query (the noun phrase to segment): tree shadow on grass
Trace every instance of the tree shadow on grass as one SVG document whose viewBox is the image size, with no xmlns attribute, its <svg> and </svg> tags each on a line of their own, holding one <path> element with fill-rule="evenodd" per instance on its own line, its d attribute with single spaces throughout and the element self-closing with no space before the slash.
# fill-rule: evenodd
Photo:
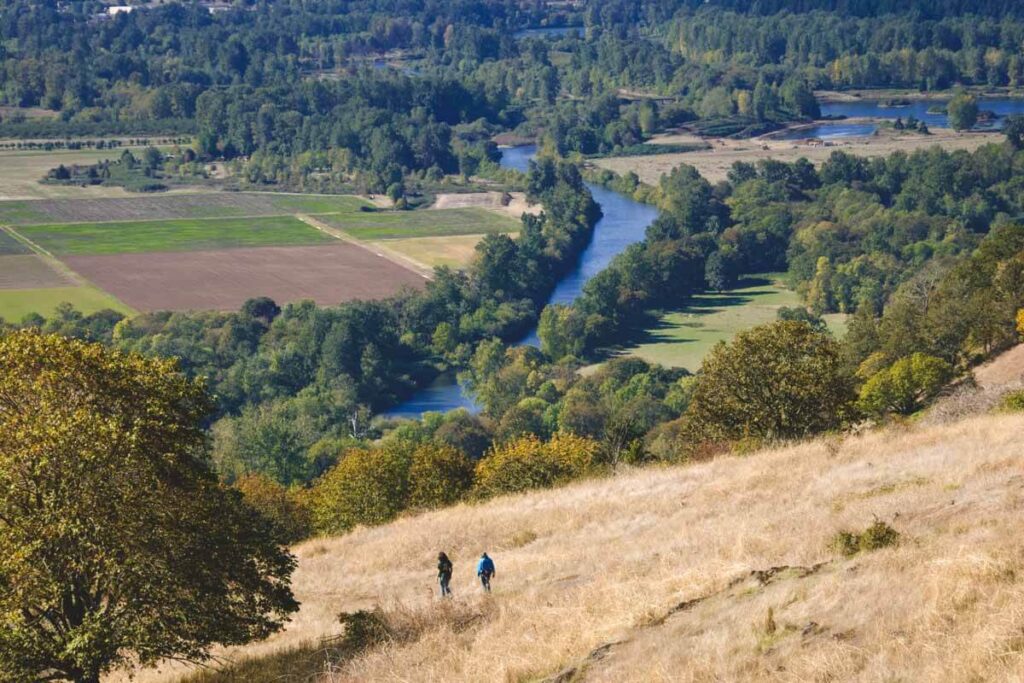
<svg viewBox="0 0 1024 683">
<path fill-rule="evenodd" d="M 727 292 L 706 292 L 692 296 L 679 307 L 648 311 L 636 325 L 624 332 L 621 336 L 593 354 L 596 363 L 628 355 L 630 348 L 652 344 L 695 344 L 702 340 L 675 336 L 670 332 L 682 328 L 715 334 L 719 330 L 706 328 L 706 323 L 702 320 L 709 316 L 754 303 L 761 297 L 777 294 L 777 290 L 772 288 L 774 281 L 763 276 L 748 276 L 740 279 L 735 289 Z M 693 316 L 693 320 L 679 320 L 670 322 L 665 318 L 672 313 Z"/>
</svg>

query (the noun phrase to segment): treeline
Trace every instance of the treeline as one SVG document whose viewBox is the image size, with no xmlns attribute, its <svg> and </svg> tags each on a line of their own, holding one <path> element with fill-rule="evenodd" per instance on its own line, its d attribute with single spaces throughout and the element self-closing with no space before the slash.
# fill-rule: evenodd
<svg viewBox="0 0 1024 683">
<path fill-rule="evenodd" d="M 129 319 L 110 311 L 84 316 L 64 306 L 48 321 L 32 315 L 20 325 L 42 327 L 45 331 L 106 342 L 148 355 L 179 358 L 186 374 L 206 377 L 216 398 L 215 451 L 222 473 L 230 477 L 249 471 L 265 472 L 283 483 L 307 481 L 337 457 L 336 444 L 368 435 L 371 412 L 386 408 L 424 384 L 448 365 L 460 365 L 482 339 L 519 337 L 535 323 L 540 308 L 563 271 L 570 267 L 587 241 L 600 214 L 574 165 L 547 161 L 534 166 L 526 178 L 531 200 L 544 204 L 540 216 L 526 215 L 519 237 L 490 235 L 479 244 L 473 266 L 465 272 L 439 268 L 422 293 L 411 292 L 391 299 L 320 308 L 308 302 L 281 307 L 267 299 L 254 299 L 237 312 L 144 313 Z"/>
</svg>

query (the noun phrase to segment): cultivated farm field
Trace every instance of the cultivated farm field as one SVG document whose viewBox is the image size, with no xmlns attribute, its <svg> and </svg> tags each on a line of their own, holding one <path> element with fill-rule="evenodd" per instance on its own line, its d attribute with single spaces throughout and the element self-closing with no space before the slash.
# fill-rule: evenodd
<svg viewBox="0 0 1024 683">
<path fill-rule="evenodd" d="M 295 195 L 268 193 L 247 193 L 207 192 L 203 193 L 166 193 L 127 197 L 107 197 L 0 202 L 0 222 L 14 225 L 132 221 L 148 221 L 164 219 L 248 217 L 253 216 L 282 216 L 303 213 L 313 214 L 343 212 L 359 212 L 360 208 L 373 206 L 361 197 L 338 195 Z"/>
<path fill-rule="evenodd" d="M 142 252 L 183 251 L 240 247 L 305 245 L 336 242 L 333 238 L 290 216 L 271 217 L 142 221 L 118 223 L 81 223 L 25 226 L 18 228 L 18 232 L 46 250 L 57 255 L 106 254 Z"/>
<path fill-rule="evenodd" d="M 0 289 L 0 319 L 15 322 L 22 320 L 27 314 L 38 314 L 48 318 L 56 310 L 57 306 L 63 303 L 71 304 L 75 309 L 84 314 L 88 314 L 105 309 L 110 309 L 128 314 L 134 313 L 133 309 L 106 293 L 91 285 L 16 289 Z"/>
<path fill-rule="evenodd" d="M 336 240 L 319 246 L 241 248 L 180 252 L 120 253 L 69 256 L 64 259 L 75 271 L 136 309 L 143 310 L 235 310 L 249 298 L 267 296 L 280 303 L 310 299 L 321 305 L 334 305 L 348 300 L 381 298 L 395 294 L 405 287 L 423 287 L 426 278 L 358 246 Z"/>
<path fill-rule="evenodd" d="M 407 212 L 357 212 L 322 216 L 321 220 L 360 240 L 370 240 L 459 235 L 480 235 L 494 233 L 508 233 L 518 231 L 519 223 L 508 216 L 484 208 L 470 207 Z"/>
<path fill-rule="evenodd" d="M 81 309 L 96 310 L 105 301 L 122 310 L 235 309 L 248 298 L 267 295 L 280 303 L 309 299 L 326 306 L 357 298 L 378 298 L 394 295 L 406 287 L 422 287 L 433 265 L 465 266 L 473 258 L 475 245 L 486 234 L 515 232 L 520 224 L 509 215 L 479 207 L 384 212 L 357 196 L 209 192 L 148 195 L 125 198 L 55 199 L 0 202 L 0 223 L 9 226 L 0 233 L 0 254 L 16 255 L 0 284 L 8 290 L 0 315 L 16 320 L 27 312 L 50 313 L 61 295 Z M 96 288 L 68 287 L 83 282 Z"/>
</svg>

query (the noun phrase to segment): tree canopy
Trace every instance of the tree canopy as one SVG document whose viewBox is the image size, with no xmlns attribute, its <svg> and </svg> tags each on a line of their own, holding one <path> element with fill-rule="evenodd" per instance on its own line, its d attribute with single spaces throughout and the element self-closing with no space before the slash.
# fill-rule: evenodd
<svg viewBox="0 0 1024 683">
<path fill-rule="evenodd" d="M 240 644 L 274 633 L 297 608 L 288 584 L 295 560 L 274 541 L 268 520 L 243 504 L 240 494 L 221 487 L 209 466 L 203 422 L 212 406 L 202 383 L 181 376 L 174 361 L 147 358 L 57 336 L 23 330 L 0 337 L 0 678 L 11 681 L 67 679 L 82 683 L 98 683 L 101 674 L 128 663 L 151 664 L 163 658 L 200 661 L 208 657 L 213 644 Z"/>
</svg>

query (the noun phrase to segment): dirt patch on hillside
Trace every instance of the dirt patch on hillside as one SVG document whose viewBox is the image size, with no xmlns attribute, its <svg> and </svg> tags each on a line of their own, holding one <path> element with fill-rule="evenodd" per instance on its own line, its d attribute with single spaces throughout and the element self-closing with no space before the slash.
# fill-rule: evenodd
<svg viewBox="0 0 1024 683">
<path fill-rule="evenodd" d="M 979 387 L 983 389 L 992 389 L 1021 383 L 1024 379 L 1024 343 L 1012 348 L 974 370 L 974 377 Z"/>
<path fill-rule="evenodd" d="M 64 259 L 73 269 L 133 308 L 140 310 L 234 310 L 251 297 L 268 296 L 280 304 L 309 299 L 324 306 L 357 299 L 374 299 L 392 296 L 406 287 L 421 288 L 426 281 L 424 277 L 360 247 L 348 243 L 331 246 L 243 248 L 179 253 L 153 253 L 74 256 Z"/>
</svg>

